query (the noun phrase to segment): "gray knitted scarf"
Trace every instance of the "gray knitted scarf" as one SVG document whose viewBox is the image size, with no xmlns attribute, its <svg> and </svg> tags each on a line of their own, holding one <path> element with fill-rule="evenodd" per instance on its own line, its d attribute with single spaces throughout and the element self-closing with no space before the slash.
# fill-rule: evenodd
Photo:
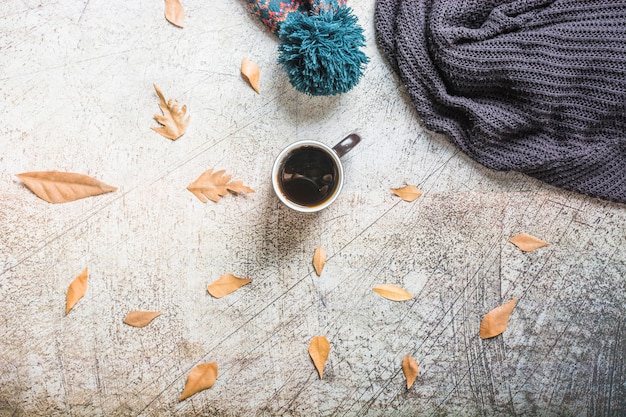
<svg viewBox="0 0 626 417">
<path fill-rule="evenodd" d="M 480 163 L 493 169 L 519 171 L 556 186 L 613 201 L 626 202 L 626 0 L 377 0 L 375 20 L 378 45 L 401 78 L 419 115 L 430 130 L 446 134 L 468 155 Z"/>
</svg>

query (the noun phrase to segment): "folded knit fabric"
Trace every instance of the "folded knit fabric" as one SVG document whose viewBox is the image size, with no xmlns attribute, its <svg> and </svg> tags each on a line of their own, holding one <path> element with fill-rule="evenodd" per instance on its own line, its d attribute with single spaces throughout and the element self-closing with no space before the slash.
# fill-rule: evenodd
<svg viewBox="0 0 626 417">
<path fill-rule="evenodd" d="M 626 0 L 377 0 L 375 22 L 378 45 L 402 80 L 419 115 L 429 129 L 446 134 L 468 155 L 485 166 L 499 170 L 516 170 L 563 188 L 614 201 L 626 202 Z"/>
</svg>

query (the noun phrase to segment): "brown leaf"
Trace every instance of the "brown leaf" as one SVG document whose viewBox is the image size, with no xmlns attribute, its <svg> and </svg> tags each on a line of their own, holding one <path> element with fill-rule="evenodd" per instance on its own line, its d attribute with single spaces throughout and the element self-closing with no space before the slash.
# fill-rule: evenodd
<svg viewBox="0 0 626 417">
<path fill-rule="evenodd" d="M 517 298 L 513 298 L 513 299 L 495 308 L 486 314 L 483 318 L 480 325 L 480 337 L 483 339 L 494 337 L 504 332 L 508 325 L 508 319 L 514 308 L 517 300 Z"/>
<path fill-rule="evenodd" d="M 321 277 L 321 274 L 327 259 L 327 255 L 323 248 L 319 245 L 315 251 L 313 259 L 313 264 L 317 275 Z"/>
<path fill-rule="evenodd" d="M 330 345 L 326 337 L 322 336 L 316 336 L 312 338 L 308 351 L 311 358 L 318 372 L 320 379 L 324 378 L 323 377 L 323 373 L 324 369 L 330 350 Z"/>
<path fill-rule="evenodd" d="M 406 379 L 407 385 L 407 390 L 412 386 L 418 375 L 418 365 L 414 358 L 409 355 L 405 355 L 402 362 L 402 369 Z"/>
<path fill-rule="evenodd" d="M 191 192 L 199 199 L 203 202 L 206 203 L 209 199 L 214 202 L 218 202 L 222 196 L 226 195 L 229 191 L 233 193 L 254 193 L 254 190 L 246 186 L 244 186 L 242 181 L 230 181 L 232 175 L 225 175 L 225 170 L 213 172 L 212 168 L 206 171 L 191 184 L 186 188 Z"/>
<path fill-rule="evenodd" d="M 213 362 L 209 363 L 203 363 L 194 367 L 189 374 L 183 391 L 179 398 L 179 402 L 201 391 L 209 388 L 213 386 L 218 376 L 218 366 L 217 362 Z"/>
<path fill-rule="evenodd" d="M 186 104 L 179 108 L 178 103 L 174 98 L 166 101 L 163 94 L 157 86 L 154 83 L 153 85 L 160 100 L 159 106 L 164 115 L 155 114 L 154 119 L 163 126 L 152 127 L 153 130 L 163 136 L 172 140 L 176 140 L 185 133 L 191 117 L 186 116 L 187 109 Z"/>
<path fill-rule="evenodd" d="M 393 301 L 404 301 L 414 298 L 409 292 L 402 288 L 394 285 L 387 284 L 383 284 L 378 286 L 374 287 L 373 291 L 377 293 L 383 297 Z"/>
<path fill-rule="evenodd" d="M 67 315 L 75 305 L 85 294 L 87 289 L 88 279 L 88 268 L 85 268 L 72 282 L 69 286 L 66 296 L 66 313 Z"/>
<path fill-rule="evenodd" d="M 52 203 L 62 203 L 74 201 L 85 197 L 94 196 L 114 191 L 118 189 L 86 175 L 66 172 L 50 171 L 44 171 L 42 172 L 27 172 L 16 175 L 32 192 L 45 201 Z"/>
<path fill-rule="evenodd" d="M 165 16 L 168 21 L 174 25 L 183 28 L 184 26 L 185 12 L 183 7 L 179 0 L 165 0 Z"/>
<path fill-rule="evenodd" d="M 406 201 L 411 202 L 421 196 L 422 192 L 413 185 L 409 185 L 399 188 L 391 188 L 392 192 Z"/>
<path fill-rule="evenodd" d="M 216 298 L 220 298 L 229 294 L 235 291 L 243 286 L 248 284 L 252 282 L 252 279 L 242 278 L 238 278 L 231 274 L 223 274 L 219 279 L 212 283 L 208 285 L 207 290 L 212 296 Z"/>
<path fill-rule="evenodd" d="M 521 233 L 509 239 L 509 242 L 513 243 L 516 246 L 521 250 L 525 252 L 533 251 L 539 248 L 550 245 L 548 243 L 543 241 L 531 235 L 525 233 Z"/>
<path fill-rule="evenodd" d="M 241 68 L 241 73 L 247 80 L 254 90 L 258 93 L 260 93 L 259 88 L 260 75 L 260 71 L 258 65 L 252 61 L 251 61 L 244 57 L 242 61 Z"/>
<path fill-rule="evenodd" d="M 162 314 L 161 312 L 143 311 L 132 311 L 128 313 L 123 321 L 126 324 L 135 327 L 144 327 L 148 325 L 152 320 Z"/>
</svg>

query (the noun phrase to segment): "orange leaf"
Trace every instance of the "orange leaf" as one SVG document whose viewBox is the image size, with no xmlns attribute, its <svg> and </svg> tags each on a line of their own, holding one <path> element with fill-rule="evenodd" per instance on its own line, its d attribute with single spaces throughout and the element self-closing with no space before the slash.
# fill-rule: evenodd
<svg viewBox="0 0 626 417">
<path fill-rule="evenodd" d="M 153 319 L 161 315 L 161 312 L 141 311 L 130 311 L 127 315 L 123 321 L 126 324 L 135 327 L 144 327 L 148 325 Z"/>
<path fill-rule="evenodd" d="M 184 26 L 185 12 L 183 7 L 179 0 L 165 0 L 165 16 L 168 21 L 174 25 L 183 28 Z"/>
<path fill-rule="evenodd" d="M 166 101 L 164 96 L 156 84 L 153 84 L 160 101 L 159 107 L 163 113 L 163 115 L 154 114 L 154 119 L 163 126 L 157 127 L 151 127 L 154 131 L 167 138 L 175 141 L 185 133 L 191 117 L 186 116 L 187 108 L 185 104 L 180 109 L 177 101 L 173 99 Z"/>
<path fill-rule="evenodd" d="M 392 192 L 406 201 L 411 202 L 421 196 L 422 192 L 413 185 L 409 185 L 399 188 L 391 188 Z"/>
<path fill-rule="evenodd" d="M 241 68 L 241 73 L 247 80 L 253 89 L 259 94 L 260 71 L 257 64 L 251 61 L 244 57 L 242 61 Z"/>
<path fill-rule="evenodd" d="M 206 203 L 209 199 L 214 202 L 218 202 L 224 195 L 228 194 L 229 191 L 233 193 L 254 193 L 254 190 L 246 186 L 244 186 L 242 181 L 230 181 L 232 175 L 225 175 L 225 170 L 213 172 L 212 168 L 206 171 L 191 184 L 186 188 L 191 192 L 199 199 L 203 202 Z"/>
<path fill-rule="evenodd" d="M 220 298 L 229 294 L 235 291 L 243 286 L 253 281 L 251 279 L 241 278 L 236 277 L 231 274 L 223 274 L 219 279 L 208 286 L 207 290 L 212 296 L 216 298 Z"/>
<path fill-rule="evenodd" d="M 418 375 L 418 365 L 414 358 L 409 355 L 405 355 L 402 362 L 402 369 L 406 379 L 407 385 L 407 390 L 412 386 Z"/>
<path fill-rule="evenodd" d="M 213 386 L 218 376 L 218 366 L 217 362 L 212 362 L 210 363 L 203 363 L 198 365 L 193 368 L 187 378 L 187 380 L 183 391 L 179 398 L 179 402 L 201 391 L 209 388 Z"/>
<path fill-rule="evenodd" d="M 393 301 L 404 301 L 414 298 L 409 292 L 402 288 L 394 285 L 387 284 L 383 284 L 378 286 L 374 287 L 373 291 L 377 293 L 383 297 Z"/>
<path fill-rule="evenodd" d="M 319 245 L 315 251 L 313 259 L 313 263 L 317 276 L 321 276 L 322 271 L 326 262 L 327 258 L 326 251 L 325 253 L 324 249 L 320 246 Z"/>
<path fill-rule="evenodd" d="M 531 235 L 525 233 L 521 233 L 509 239 L 509 242 L 513 243 L 516 246 L 521 250 L 525 252 L 533 251 L 539 248 L 550 245 L 548 243 L 543 241 Z"/>
<path fill-rule="evenodd" d="M 504 332 L 508 325 L 508 319 L 514 308 L 518 298 L 514 298 L 509 301 L 495 308 L 486 314 L 483 318 L 480 325 L 480 337 L 483 339 L 494 337 Z"/>
<path fill-rule="evenodd" d="M 88 279 L 88 268 L 85 268 L 72 282 L 69 286 L 66 296 L 66 313 L 67 315 L 74 306 L 85 294 L 87 289 Z"/>
<path fill-rule="evenodd" d="M 320 379 L 324 378 L 323 377 L 323 373 L 324 369 L 330 350 L 330 345 L 326 337 L 322 336 L 316 336 L 311 340 L 308 351 L 311 358 L 318 372 Z"/>
<path fill-rule="evenodd" d="M 60 203 L 69 202 L 88 197 L 115 191 L 117 188 L 106 184 L 86 175 L 66 172 L 50 171 L 45 171 L 41 172 L 28 172 L 16 175 L 30 190 L 39 197 L 44 200 L 51 203 Z"/>
</svg>

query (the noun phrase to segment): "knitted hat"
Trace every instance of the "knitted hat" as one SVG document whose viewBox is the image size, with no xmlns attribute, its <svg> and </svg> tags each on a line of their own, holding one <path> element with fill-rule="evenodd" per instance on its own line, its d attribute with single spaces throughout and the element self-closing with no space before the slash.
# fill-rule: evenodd
<svg viewBox="0 0 626 417">
<path fill-rule="evenodd" d="M 280 40 L 278 61 L 287 72 L 290 82 L 298 91 L 311 95 L 333 95 L 346 92 L 356 85 L 362 76 L 368 57 L 360 50 L 364 45 L 363 29 L 358 24 L 357 19 L 350 8 L 346 6 L 346 0 L 248 0 L 251 9 L 271 31 L 277 34 Z"/>
</svg>

